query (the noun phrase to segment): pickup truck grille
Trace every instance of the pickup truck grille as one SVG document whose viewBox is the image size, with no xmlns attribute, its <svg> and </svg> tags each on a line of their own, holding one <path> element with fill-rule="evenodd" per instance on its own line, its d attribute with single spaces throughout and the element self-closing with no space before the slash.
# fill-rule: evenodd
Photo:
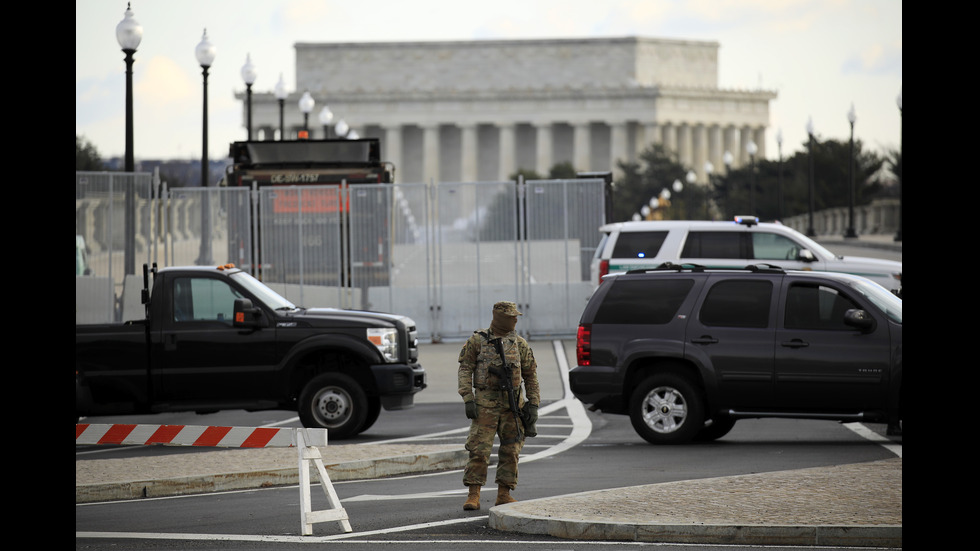
<svg viewBox="0 0 980 551">
<path fill-rule="evenodd" d="M 408 357 L 410 363 L 417 362 L 419 355 L 418 349 L 417 328 L 415 325 L 407 326 L 407 335 Z"/>
</svg>

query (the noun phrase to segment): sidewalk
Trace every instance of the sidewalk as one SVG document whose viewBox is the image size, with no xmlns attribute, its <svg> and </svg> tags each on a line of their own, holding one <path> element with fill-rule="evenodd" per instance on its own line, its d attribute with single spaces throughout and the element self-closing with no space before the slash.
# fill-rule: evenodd
<svg viewBox="0 0 980 551">
<path fill-rule="evenodd" d="M 902 547 L 902 458 L 867 463 L 637 486 L 530 500 L 489 508 L 489 527 L 503 531 L 554 536 L 565 539 L 714 544 Z M 130 499 L 298 484 L 297 451 L 289 447 L 246 450 L 227 450 L 142 458 L 76 461 L 76 503 Z M 459 469 L 465 465 L 466 453 L 457 446 L 333 445 L 320 449 L 332 481 L 380 478 L 393 475 Z"/>
</svg>

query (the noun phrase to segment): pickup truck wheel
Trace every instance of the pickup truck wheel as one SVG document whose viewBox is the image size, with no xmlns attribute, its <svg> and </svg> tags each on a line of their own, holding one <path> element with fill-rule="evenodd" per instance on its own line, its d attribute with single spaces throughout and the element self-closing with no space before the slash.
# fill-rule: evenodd
<svg viewBox="0 0 980 551">
<path fill-rule="evenodd" d="M 630 402 L 629 414 L 633 427 L 640 436 L 652 444 L 672 444 L 688 442 L 693 439 L 704 426 L 704 410 L 701 396 L 696 386 L 685 377 L 679 374 L 667 372 L 656 374 L 642 381 L 633 393 Z"/>
<path fill-rule="evenodd" d="M 344 439 L 355 436 L 367 417 L 368 401 L 362 388 L 350 377 L 337 373 L 326 373 L 313 378 L 304 388 L 299 397 L 299 417 L 304 426 L 310 428 L 328 428 L 328 439 Z"/>
<path fill-rule="evenodd" d="M 359 434 L 369 429 L 377 420 L 380 414 L 382 407 L 380 398 L 376 397 L 368 397 L 368 408 L 366 417 L 364 422 L 357 432 Z"/>
</svg>

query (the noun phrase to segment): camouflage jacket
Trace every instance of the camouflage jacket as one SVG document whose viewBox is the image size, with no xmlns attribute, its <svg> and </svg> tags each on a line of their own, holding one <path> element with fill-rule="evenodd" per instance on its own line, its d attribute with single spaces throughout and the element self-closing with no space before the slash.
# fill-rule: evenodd
<svg viewBox="0 0 980 551">
<path fill-rule="evenodd" d="M 459 356 L 459 367 L 458 371 L 459 391 L 465 402 L 474 399 L 474 390 L 492 390 L 498 387 L 499 383 L 497 376 L 491 373 L 490 366 L 497 368 L 503 363 L 495 346 L 486 336 L 490 335 L 490 329 L 484 329 L 473 334 L 464 345 Z M 513 331 L 501 338 L 507 365 L 515 367 L 511 372 L 513 377 L 512 381 L 515 389 L 520 389 L 523 382 L 527 401 L 535 405 L 540 405 L 540 390 L 536 371 L 537 367 L 532 350 L 524 338 Z"/>
</svg>

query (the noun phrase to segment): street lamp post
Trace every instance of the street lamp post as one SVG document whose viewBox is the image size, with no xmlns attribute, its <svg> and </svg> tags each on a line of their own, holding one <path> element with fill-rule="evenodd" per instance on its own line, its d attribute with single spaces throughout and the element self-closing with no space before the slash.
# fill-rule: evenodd
<svg viewBox="0 0 980 551">
<path fill-rule="evenodd" d="M 749 141 L 746 146 L 746 150 L 750 158 L 750 182 L 749 186 L 750 204 L 750 215 L 756 216 L 755 199 L 756 176 L 755 171 L 755 158 L 758 148 L 754 141 Z"/>
<path fill-rule="evenodd" d="M 210 236 L 210 199 L 208 190 L 209 180 L 208 135 L 208 105 L 207 82 L 208 72 L 216 54 L 216 49 L 208 38 L 205 28 L 201 41 L 195 49 L 196 58 L 202 69 L 203 81 L 203 105 L 202 138 L 201 183 L 203 196 L 202 201 L 202 218 L 200 254 L 198 260 L 199 265 L 213 264 L 212 260 Z"/>
<path fill-rule="evenodd" d="M 247 140 L 252 141 L 252 87 L 257 77 L 257 73 L 250 59 L 250 54 L 247 54 L 246 62 L 241 71 L 241 75 L 246 85 L 247 109 Z"/>
<path fill-rule="evenodd" d="M 324 106 L 319 114 L 319 121 L 323 127 L 324 133 L 324 138 L 329 140 L 330 136 L 330 125 L 332 121 L 334 116 L 332 112 L 328 106 Z"/>
<path fill-rule="evenodd" d="M 898 229 L 893 241 L 902 241 L 902 223 L 903 193 L 903 184 L 901 175 L 900 173 L 898 178 L 899 188 L 899 201 L 898 224 Z M 900 143 L 899 160 L 903 165 L 902 150 L 903 145 L 902 134 L 903 127 L 901 119 L 902 119 L 902 94 L 901 90 L 896 99 L 897 105 L 900 112 Z"/>
<path fill-rule="evenodd" d="M 813 237 L 816 235 L 813 222 L 814 210 L 814 146 L 813 126 L 812 117 L 808 119 L 806 127 L 808 138 L 808 222 L 807 235 Z"/>
<path fill-rule="evenodd" d="M 308 132 L 308 123 L 309 115 L 315 105 L 315 101 L 312 97 L 309 91 L 305 91 L 298 103 L 299 109 L 303 113 L 304 121 L 304 131 Z"/>
<path fill-rule="evenodd" d="M 783 197 L 782 172 L 783 168 L 782 149 L 783 138 L 781 129 L 777 131 L 776 139 L 778 152 L 777 184 L 777 220 L 781 220 L 783 215 L 782 204 L 783 206 Z"/>
<path fill-rule="evenodd" d="M 279 115 L 280 141 L 285 139 L 284 116 L 284 106 L 285 100 L 288 96 L 282 74 L 280 74 L 280 77 L 275 87 L 274 93 L 279 105 Z"/>
<path fill-rule="evenodd" d="M 123 20 L 116 26 L 116 38 L 125 55 L 126 73 L 125 116 L 125 151 L 124 170 L 128 173 L 133 173 L 135 169 L 133 138 L 133 102 L 132 67 L 136 50 L 140 44 L 143 32 L 142 26 L 134 18 L 128 2 Z M 135 196 L 133 188 L 134 182 L 131 178 L 125 193 L 125 211 L 124 215 L 125 235 L 124 263 L 126 274 L 135 274 Z"/>
<path fill-rule="evenodd" d="M 849 192 L 848 227 L 844 236 L 846 238 L 858 238 L 854 226 L 854 215 L 855 187 L 853 171 L 854 171 L 854 126 L 856 119 L 856 115 L 853 102 L 847 116 L 850 127 L 849 164 L 848 176 Z"/>
</svg>

